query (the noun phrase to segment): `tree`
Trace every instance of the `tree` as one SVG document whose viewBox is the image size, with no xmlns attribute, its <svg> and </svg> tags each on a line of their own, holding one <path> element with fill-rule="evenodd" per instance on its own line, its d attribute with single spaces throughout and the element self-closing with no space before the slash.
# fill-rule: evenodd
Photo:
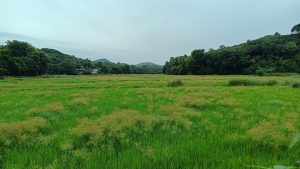
<svg viewBox="0 0 300 169">
<path fill-rule="evenodd" d="M 297 44 L 294 42 L 289 42 L 284 46 L 284 50 L 287 56 L 290 56 L 296 53 L 298 49 Z"/>
<path fill-rule="evenodd" d="M 203 50 L 194 50 L 190 56 L 186 56 L 172 57 L 165 65 L 163 69 L 164 73 L 169 74 L 193 74 L 197 75 L 202 74 L 255 74 L 258 72 L 268 73 L 287 72 L 299 72 L 300 68 L 300 40 L 298 36 L 282 35 L 278 33 L 274 35 L 270 35 L 254 40 L 249 40 L 245 43 L 229 47 L 222 45 L 218 49 L 214 50 L 210 49 L 207 53 Z"/>
<path fill-rule="evenodd" d="M 46 72 L 47 68 L 47 63 L 48 59 L 46 54 L 40 50 L 34 47 L 30 44 L 26 42 L 22 42 L 13 40 L 15 41 L 8 41 L 7 40 L 6 45 L 0 47 L 0 66 L 2 74 L 16 76 L 22 75 L 23 76 L 33 76 L 40 75 Z"/>
<path fill-rule="evenodd" d="M 297 24 L 299 25 L 295 25 L 292 29 L 291 31 L 292 33 L 293 34 L 299 34 L 300 32 L 300 24 Z"/>
</svg>

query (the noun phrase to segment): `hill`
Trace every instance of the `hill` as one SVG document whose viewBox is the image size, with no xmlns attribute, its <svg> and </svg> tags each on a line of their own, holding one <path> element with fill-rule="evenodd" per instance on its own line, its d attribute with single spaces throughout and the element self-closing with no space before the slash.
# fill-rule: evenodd
<svg viewBox="0 0 300 169">
<path fill-rule="evenodd" d="M 155 66 L 162 67 L 164 66 L 160 65 L 150 62 L 143 62 L 135 65 L 139 67 L 146 66 Z"/>
<path fill-rule="evenodd" d="M 155 64 L 151 62 L 144 62 L 140 63 L 135 65 L 135 66 L 143 70 L 143 72 L 147 72 L 149 74 L 157 74 L 162 73 L 162 70 L 163 66 L 161 65 Z"/>
<path fill-rule="evenodd" d="M 190 55 L 186 55 L 177 57 L 172 57 L 164 66 L 163 71 L 167 74 L 194 74 L 199 75 L 203 74 L 207 75 L 212 74 L 253 74 L 276 73 L 285 73 L 289 72 L 294 73 L 300 73 L 300 34 L 282 35 L 278 33 L 274 35 L 270 35 L 254 40 L 249 40 L 246 42 L 235 46 L 227 47 L 221 45 L 219 49 L 206 51 L 203 49 L 192 51 Z"/>
<path fill-rule="evenodd" d="M 98 62 L 103 63 L 114 63 L 105 58 L 101 58 L 103 59 L 100 59 L 92 61 L 92 63 L 95 63 L 93 64 L 98 63 L 100 63 Z"/>
<path fill-rule="evenodd" d="M 87 70 L 92 68 L 92 64 L 90 60 L 86 59 L 78 58 L 72 55 L 65 54 L 57 50 L 53 49 L 43 48 L 42 51 L 46 53 L 49 59 L 47 73 L 50 74 L 64 74 L 71 75 L 78 74 L 77 70 L 80 69 L 82 69 Z"/>
</svg>

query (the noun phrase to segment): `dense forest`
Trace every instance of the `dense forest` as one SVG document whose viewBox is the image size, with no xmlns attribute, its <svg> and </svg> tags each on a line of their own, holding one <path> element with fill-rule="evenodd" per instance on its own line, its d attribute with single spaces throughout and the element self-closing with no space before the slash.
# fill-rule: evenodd
<svg viewBox="0 0 300 169">
<path fill-rule="evenodd" d="M 211 49 L 207 52 L 203 49 L 192 51 L 189 56 L 186 55 L 177 57 L 173 57 L 164 65 L 163 72 L 167 74 L 183 75 L 188 74 L 202 75 L 217 74 L 253 74 L 276 73 L 284 73 L 289 72 L 296 73 L 300 73 L 300 23 L 292 28 L 292 35 L 280 35 L 279 33 L 275 33 L 275 35 L 269 35 L 259 39 L 250 41 L 249 39 L 246 43 L 229 47 L 222 45 L 217 50 Z"/>
<path fill-rule="evenodd" d="M 26 42 L 15 41 L 7 41 L 6 45 L 0 46 L 0 76 L 6 76 L 4 75 L 15 76 L 35 76 L 44 74 L 57 75 L 64 74 L 68 75 L 85 74 L 153 74 L 162 73 L 162 66 L 153 64 L 137 65 L 129 65 L 124 63 L 102 62 L 92 61 L 88 59 L 82 59 L 71 55 L 65 54 L 59 51 L 52 49 L 42 48 L 44 49 L 39 49 Z"/>
</svg>

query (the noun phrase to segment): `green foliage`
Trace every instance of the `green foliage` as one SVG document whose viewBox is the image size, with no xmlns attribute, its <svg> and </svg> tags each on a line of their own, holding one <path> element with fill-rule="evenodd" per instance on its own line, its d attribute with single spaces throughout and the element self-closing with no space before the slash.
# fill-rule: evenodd
<svg viewBox="0 0 300 169">
<path fill-rule="evenodd" d="M 171 87 L 176 87 L 183 86 L 183 81 L 179 79 L 177 80 L 173 80 L 169 82 L 168 81 L 168 86 Z"/>
<path fill-rule="evenodd" d="M 46 72 L 48 59 L 47 55 L 42 51 L 25 42 L 13 41 L 7 41 L 5 46 L 0 46 L 0 75 L 23 76 L 35 76 L 40 75 Z"/>
<path fill-rule="evenodd" d="M 162 73 L 162 66 L 158 65 L 150 64 L 134 65 L 130 65 L 123 63 L 115 63 L 108 61 L 102 62 L 98 61 L 93 63 L 93 67 L 98 70 L 98 73 L 103 74 L 158 74 Z"/>
<path fill-rule="evenodd" d="M 294 26 L 291 31 L 292 33 L 296 34 L 300 33 L 300 24 L 298 24 Z"/>
<path fill-rule="evenodd" d="M 286 86 L 290 86 L 294 88 L 300 88 L 300 81 L 298 80 L 286 80 L 283 84 Z"/>
<path fill-rule="evenodd" d="M 0 67 L 0 76 L 3 76 L 8 74 L 8 70 L 4 68 Z"/>
<path fill-rule="evenodd" d="M 294 82 L 292 85 L 293 88 L 300 88 L 300 82 Z"/>
<path fill-rule="evenodd" d="M 281 35 L 277 34 L 275 35 L 270 35 L 256 40 L 250 41 L 250 40 L 245 43 L 230 47 L 221 46 L 219 49 L 214 50 L 210 50 L 206 52 L 203 50 L 194 50 L 189 57 L 187 55 L 176 57 L 171 57 L 169 61 L 164 65 L 163 72 L 167 74 L 181 75 L 190 74 L 198 75 L 217 74 L 223 75 L 232 74 L 252 74 L 263 75 L 267 73 L 300 73 L 300 40 L 299 36 L 287 35 Z"/>
<path fill-rule="evenodd" d="M 263 82 L 263 85 L 272 86 L 279 84 L 278 83 L 278 81 L 276 80 L 270 80 Z"/>
<path fill-rule="evenodd" d="M 56 75 L 61 74 L 73 75 L 78 74 L 77 70 L 79 69 L 83 69 L 87 70 L 92 68 L 91 60 L 78 58 L 74 56 L 65 54 L 53 49 L 50 49 L 45 48 L 41 49 L 43 51 L 48 54 L 49 60 L 47 73 L 50 74 Z"/>
<path fill-rule="evenodd" d="M 57 75 L 65 74 L 69 75 L 83 74 L 88 75 L 96 72 L 91 71 L 97 68 L 97 73 L 104 74 L 158 74 L 162 72 L 162 66 L 149 63 L 135 66 L 122 63 L 112 63 L 112 62 L 103 60 L 103 62 L 100 60 L 93 62 L 88 59 L 82 59 L 71 55 L 65 54 L 61 52 L 54 49 L 50 49 L 44 48 L 40 50 L 25 42 L 13 41 L 8 41 L 5 46 L 0 46 L 0 76 L 10 75 L 11 76 L 35 76 L 44 74 Z"/>
</svg>

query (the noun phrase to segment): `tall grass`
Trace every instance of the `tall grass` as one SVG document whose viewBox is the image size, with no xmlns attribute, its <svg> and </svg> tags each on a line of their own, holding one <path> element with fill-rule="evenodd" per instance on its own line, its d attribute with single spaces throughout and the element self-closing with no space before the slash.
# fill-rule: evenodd
<svg viewBox="0 0 300 169">
<path fill-rule="evenodd" d="M 257 166 L 272 166 L 279 164 L 290 166 L 299 153 L 298 149 L 287 151 L 290 141 L 300 129 L 299 114 L 300 90 L 295 90 L 289 87 L 271 86 L 277 84 L 268 77 L 198 76 L 179 76 L 175 78 L 184 79 L 184 86 L 178 87 L 169 87 L 165 85 L 174 79 L 174 76 L 156 75 L 107 75 L 103 76 L 62 76 L 42 78 L 14 78 L 8 77 L 0 83 L 0 168 L 27 168 L 31 169 L 42 168 L 106 168 L 114 169 L 123 168 L 190 168 L 239 169 L 244 167 L 241 163 Z M 228 87 L 226 84 L 233 79 L 247 79 L 251 81 L 234 82 L 233 85 L 244 85 L 244 87 Z M 292 77 L 277 77 L 280 85 L 287 80 L 298 81 Z M 257 87 L 248 87 L 250 83 Z"/>
</svg>

